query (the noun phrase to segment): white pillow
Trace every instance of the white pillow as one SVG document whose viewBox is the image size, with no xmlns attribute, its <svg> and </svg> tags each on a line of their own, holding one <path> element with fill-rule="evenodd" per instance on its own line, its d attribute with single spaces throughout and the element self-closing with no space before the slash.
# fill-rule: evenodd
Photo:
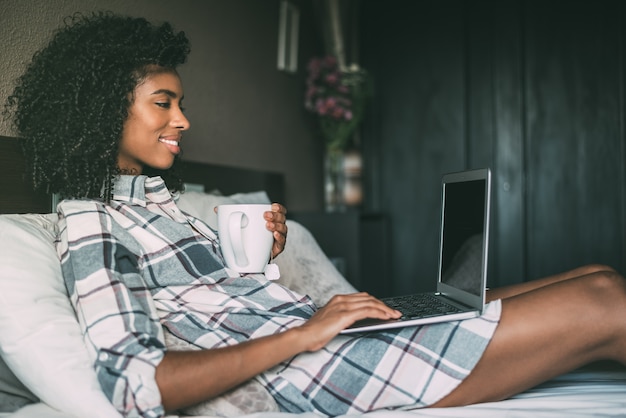
<svg viewBox="0 0 626 418">
<path fill-rule="evenodd" d="M 180 209 L 202 220 L 214 229 L 217 229 L 217 216 L 213 209 L 220 204 L 231 204 L 240 203 L 244 204 L 267 203 L 271 203 L 269 198 L 265 191 L 261 191 L 248 193 L 241 193 L 225 196 L 213 192 L 207 193 L 192 191 L 187 192 L 181 193 L 177 203 Z"/>
<path fill-rule="evenodd" d="M 55 237 L 56 215 L 0 215 L 0 353 L 9 367 L 26 387 L 49 406 L 78 417 L 120 417 L 101 390 L 84 344 L 79 326 L 67 295 L 53 241 Z"/>
</svg>

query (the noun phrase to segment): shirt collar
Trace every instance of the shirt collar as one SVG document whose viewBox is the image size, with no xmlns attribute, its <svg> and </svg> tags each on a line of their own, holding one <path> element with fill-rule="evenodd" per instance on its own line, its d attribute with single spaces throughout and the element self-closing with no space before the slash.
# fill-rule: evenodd
<svg viewBox="0 0 626 418">
<path fill-rule="evenodd" d="M 114 185 L 113 200 L 122 202 L 126 202 L 130 204 L 146 207 L 148 202 L 161 203 L 165 203 L 172 200 L 172 196 L 166 186 L 165 183 L 161 177 L 148 177 L 144 175 L 135 176 L 129 175 L 120 175 L 116 180 Z"/>
</svg>

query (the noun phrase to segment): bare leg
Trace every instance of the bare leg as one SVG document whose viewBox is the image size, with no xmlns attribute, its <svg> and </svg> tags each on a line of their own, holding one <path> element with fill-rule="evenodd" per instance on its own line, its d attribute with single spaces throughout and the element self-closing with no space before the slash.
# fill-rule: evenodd
<svg viewBox="0 0 626 418">
<path fill-rule="evenodd" d="M 487 293 L 487 300 L 490 301 L 498 299 L 503 299 L 531 291 L 554 283 L 579 277 L 590 274 L 604 271 L 609 272 L 615 272 L 615 270 L 608 266 L 596 264 L 584 266 L 572 270 L 543 278 L 535 280 L 494 289 L 490 289 Z"/>
<path fill-rule="evenodd" d="M 590 274 L 576 278 L 561 276 L 544 285 L 503 300 L 503 309 L 500 323 L 482 358 L 466 380 L 434 406 L 455 406 L 504 399 L 554 377 L 596 360 L 616 360 L 626 364 L 626 284 L 623 278 L 613 271 L 600 268 Z"/>
</svg>

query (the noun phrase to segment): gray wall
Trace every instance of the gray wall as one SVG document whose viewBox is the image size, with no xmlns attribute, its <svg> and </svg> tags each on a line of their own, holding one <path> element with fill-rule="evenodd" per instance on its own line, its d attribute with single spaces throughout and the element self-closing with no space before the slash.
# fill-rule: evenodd
<svg viewBox="0 0 626 418">
<path fill-rule="evenodd" d="M 290 210 L 314 210 L 322 207 L 321 164 L 322 149 L 311 118 L 303 109 L 304 71 L 306 61 L 313 53 L 316 38 L 313 30 L 311 2 L 305 0 L 293 2 L 300 6 L 301 15 L 299 69 L 298 74 L 289 74 L 276 70 L 279 5 L 279 0 L 133 0 L 0 0 L 0 43 L 3 49 L 0 64 L 0 101 L 3 105 L 15 82 L 36 50 L 43 46 L 50 35 L 61 24 L 64 17 L 77 12 L 103 9 L 125 14 L 145 17 L 153 21 L 169 21 L 175 28 L 186 32 L 192 42 L 192 52 L 188 62 L 180 70 L 186 94 L 185 104 L 192 128 L 185 136 L 183 144 L 185 159 L 202 162 L 215 163 L 282 172 L 286 175 L 286 200 Z M 14 135 L 8 123 L 0 118 L 0 135 Z"/>
</svg>

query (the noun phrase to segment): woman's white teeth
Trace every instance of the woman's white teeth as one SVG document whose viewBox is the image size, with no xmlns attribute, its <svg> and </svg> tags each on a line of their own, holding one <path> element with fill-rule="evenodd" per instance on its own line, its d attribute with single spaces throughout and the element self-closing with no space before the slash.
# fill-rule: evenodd
<svg viewBox="0 0 626 418">
<path fill-rule="evenodd" d="M 168 140 L 163 138 L 159 138 L 159 142 L 160 142 L 175 146 L 178 146 L 178 141 L 172 140 Z"/>
</svg>

